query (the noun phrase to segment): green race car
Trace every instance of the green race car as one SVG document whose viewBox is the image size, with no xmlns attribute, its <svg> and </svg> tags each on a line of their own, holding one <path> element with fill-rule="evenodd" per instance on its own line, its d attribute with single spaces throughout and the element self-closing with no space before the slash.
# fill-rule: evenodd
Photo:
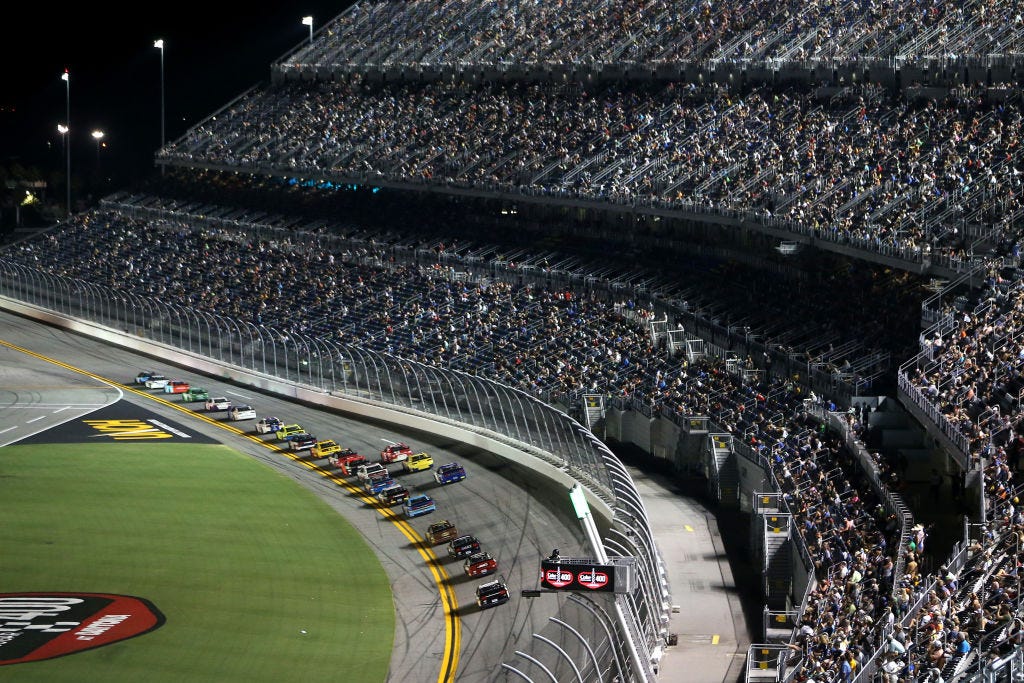
<svg viewBox="0 0 1024 683">
<path fill-rule="evenodd" d="M 181 394 L 183 402 L 191 402 L 204 401 L 210 398 L 209 392 L 203 388 L 192 387 Z"/>
</svg>

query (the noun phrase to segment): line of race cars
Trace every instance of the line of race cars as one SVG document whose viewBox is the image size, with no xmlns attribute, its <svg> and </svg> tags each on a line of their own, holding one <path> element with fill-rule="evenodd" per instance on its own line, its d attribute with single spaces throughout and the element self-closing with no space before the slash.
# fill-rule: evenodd
<svg viewBox="0 0 1024 683">
<path fill-rule="evenodd" d="M 411 519 L 437 511 L 436 502 L 424 493 L 413 494 L 408 488 L 394 479 L 388 465 L 401 463 L 402 471 L 408 473 L 434 469 L 434 459 L 427 452 L 416 452 L 404 442 L 390 442 L 381 450 L 379 461 L 373 462 L 350 448 L 343 448 L 334 440 L 317 438 L 297 424 L 289 424 L 274 416 L 266 416 L 256 421 L 254 429 L 258 435 L 271 434 L 289 450 L 296 453 L 308 451 L 313 458 L 324 458 L 345 477 L 355 477 L 361 488 L 376 499 L 380 506 L 389 508 L 402 504 L 405 517 Z M 447 542 L 448 555 L 455 559 L 463 559 L 463 570 L 468 577 L 487 576 L 497 571 L 498 561 L 489 553 L 481 549 L 479 541 L 471 534 L 459 534 L 455 525 L 446 519 L 429 525 L 425 538 L 431 547 Z M 164 375 L 151 371 L 141 371 L 134 382 L 150 389 L 161 389 L 165 394 L 180 394 L 184 403 L 204 402 L 205 412 L 226 412 L 230 421 L 257 419 L 255 408 L 246 404 L 235 405 L 224 396 L 213 396 L 204 388 L 194 387 L 187 381 L 170 379 Z M 508 602 L 510 597 L 504 577 L 479 585 L 476 589 L 476 601 L 479 608 L 484 609 Z M 466 471 L 460 463 L 453 462 L 440 465 L 434 470 L 433 478 L 437 484 L 444 485 L 466 480 Z"/>
</svg>

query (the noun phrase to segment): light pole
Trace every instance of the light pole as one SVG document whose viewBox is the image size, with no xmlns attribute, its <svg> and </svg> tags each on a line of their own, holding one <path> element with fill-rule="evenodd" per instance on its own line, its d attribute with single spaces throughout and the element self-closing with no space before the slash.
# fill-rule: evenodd
<svg viewBox="0 0 1024 683">
<path fill-rule="evenodd" d="M 71 155 L 70 132 L 70 78 L 69 71 L 66 67 L 61 77 L 66 85 L 66 116 L 64 129 L 65 143 L 66 169 L 66 214 L 69 219 L 72 213 L 71 202 Z"/>
<path fill-rule="evenodd" d="M 105 134 L 102 130 L 93 130 L 91 135 L 96 142 L 96 168 L 97 180 L 100 181 L 101 170 L 100 159 L 100 152 L 101 142 Z"/>
<path fill-rule="evenodd" d="M 312 44 L 313 40 L 313 16 L 306 16 L 302 18 L 302 24 L 308 26 L 309 30 L 309 43 Z"/>
<path fill-rule="evenodd" d="M 160 85 L 161 107 L 161 129 L 160 144 L 161 150 L 165 145 L 165 91 L 164 68 L 164 39 L 159 39 L 154 42 L 154 47 L 160 50 Z M 161 164 L 161 174 L 164 173 L 165 166 Z"/>
</svg>

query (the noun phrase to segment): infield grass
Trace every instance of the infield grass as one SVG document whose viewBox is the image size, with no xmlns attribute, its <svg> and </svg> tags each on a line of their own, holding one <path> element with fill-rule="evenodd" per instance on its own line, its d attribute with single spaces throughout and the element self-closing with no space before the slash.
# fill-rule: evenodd
<svg viewBox="0 0 1024 683">
<path fill-rule="evenodd" d="M 0 681 L 36 682 L 131 681 L 161 682 L 344 681 L 374 682 L 386 680 L 394 633 L 394 609 L 387 576 L 364 538 L 322 500 L 283 475 L 224 445 L 104 444 L 13 445 L 0 450 L 0 592 L 37 591 L 76 591 L 133 595 L 150 600 L 167 617 L 163 627 L 136 638 L 61 658 L 0 667 Z"/>
</svg>

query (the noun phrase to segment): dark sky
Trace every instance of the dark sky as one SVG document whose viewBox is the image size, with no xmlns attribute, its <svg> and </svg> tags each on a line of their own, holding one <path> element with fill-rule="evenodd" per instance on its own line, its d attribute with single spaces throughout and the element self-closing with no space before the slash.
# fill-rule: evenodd
<svg viewBox="0 0 1024 683">
<path fill-rule="evenodd" d="M 67 89 L 60 77 L 66 67 L 70 72 L 70 90 L 73 174 L 96 166 L 97 151 L 91 130 L 104 130 L 106 147 L 100 149 L 100 164 L 114 187 L 123 185 L 128 179 L 153 172 L 152 158 L 160 140 L 160 51 L 152 46 L 158 37 L 165 40 L 164 78 L 166 98 L 166 133 L 168 142 L 254 84 L 269 79 L 270 63 L 308 37 L 308 28 L 300 23 L 303 16 L 313 15 L 316 29 L 342 12 L 353 0 L 307 1 L 267 7 L 251 3 L 201 3 L 192 1 L 147 5 L 133 14 L 123 14 L 118 4 L 109 9 L 77 3 L 72 7 L 37 2 L 19 6 L 20 19 L 6 22 L 0 44 L 2 71 L 0 94 L 0 156 L 5 164 L 12 158 L 49 169 L 64 169 L 58 125 L 65 120 Z"/>
</svg>

